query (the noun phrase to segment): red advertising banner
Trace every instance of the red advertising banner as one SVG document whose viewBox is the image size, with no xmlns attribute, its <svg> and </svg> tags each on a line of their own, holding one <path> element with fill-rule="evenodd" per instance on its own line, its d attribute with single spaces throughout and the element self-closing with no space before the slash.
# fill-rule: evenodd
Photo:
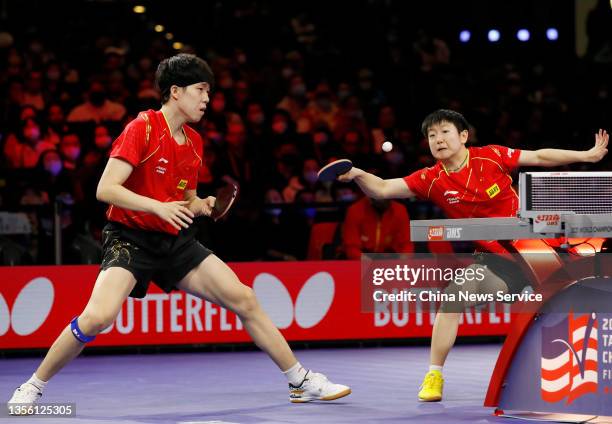
<svg viewBox="0 0 612 424">
<path fill-rule="evenodd" d="M 282 262 L 234 263 L 230 265 L 244 284 L 253 287 L 262 306 L 287 339 L 293 341 L 376 339 L 430 337 L 435 314 L 428 305 L 394 303 L 380 306 L 376 312 L 361 313 L 360 261 L 326 261 L 322 262 Z M 50 266 L 46 267 L 0 267 L 0 349 L 49 347 L 60 332 L 72 318 L 82 311 L 88 299 L 98 272 L 98 266 Z M 152 285 L 145 299 L 127 299 L 113 325 L 90 345 L 96 346 L 159 345 L 172 344 L 203 344 L 249 342 L 250 338 L 235 315 L 218 306 L 178 291 L 167 294 Z M 468 310 L 463 315 L 458 335 L 504 335 L 508 332 L 511 315 L 505 306 L 491 304 L 477 310 Z"/>
</svg>

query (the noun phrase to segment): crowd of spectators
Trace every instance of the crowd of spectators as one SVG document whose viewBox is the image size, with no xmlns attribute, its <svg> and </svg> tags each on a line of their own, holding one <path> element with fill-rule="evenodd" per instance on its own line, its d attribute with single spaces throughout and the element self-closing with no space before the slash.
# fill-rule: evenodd
<svg viewBox="0 0 612 424">
<path fill-rule="evenodd" d="M 357 200 L 358 208 L 348 213 L 345 235 L 340 224 L 330 241 L 337 245 L 324 256 L 333 258 L 356 257 L 360 249 L 412 251 L 421 249 L 405 237 L 359 247 L 358 219 L 401 221 L 388 229 L 390 235 L 406 231 L 408 219 L 430 218 L 439 212 L 424 202 L 381 204 L 359 201 L 361 195 L 354 185 L 317 183 L 317 170 L 334 158 L 347 158 L 382 177 L 402 177 L 433 163 L 427 143 L 419 131 L 420 122 L 429 112 L 443 107 L 461 111 L 472 125 L 470 144 L 496 144 L 533 149 L 543 146 L 582 149 L 590 147 L 595 129 L 608 126 L 612 112 L 610 96 L 610 63 L 597 47 L 583 60 L 562 49 L 519 60 L 470 55 L 452 39 L 419 29 L 402 31 L 402 22 L 388 2 L 371 1 L 354 16 L 365 20 L 374 9 L 379 15 L 373 46 L 358 54 L 346 27 L 334 25 L 312 13 L 288 10 L 270 17 L 270 4 L 257 1 L 231 6 L 214 17 L 231 22 L 225 35 L 221 21 L 213 25 L 218 37 L 235 42 L 185 44 L 180 51 L 195 52 L 210 62 L 217 80 L 205 118 L 194 126 L 205 140 L 204 164 L 199 174 L 199 194 L 208 196 L 227 181 L 238 184 L 241 194 L 235 210 L 220 224 L 200 219 L 200 239 L 226 260 L 282 260 L 307 258 L 312 225 L 322 222 L 343 222 L 346 208 Z M 63 236 L 64 262 L 82 263 L 84 249 L 74 241 L 99 240 L 106 207 L 95 199 L 95 189 L 113 140 L 140 110 L 160 108 L 159 96 L 153 84 L 157 61 L 176 52 L 170 42 L 126 10 L 121 23 L 127 33 L 89 33 L 84 29 L 67 27 L 73 32 L 70 44 L 46 39 L 48 26 L 15 26 L 0 35 L 0 152 L 0 210 L 25 211 L 32 221 L 32 235 L 12 239 L 26 248 L 25 262 L 53 263 L 53 212 L 57 204 Z M 392 141 L 394 148 L 388 153 L 380 149 L 384 140 Z M 243 26 L 243 42 L 237 42 L 236 29 Z M 598 169 L 610 169 L 607 159 Z"/>
</svg>

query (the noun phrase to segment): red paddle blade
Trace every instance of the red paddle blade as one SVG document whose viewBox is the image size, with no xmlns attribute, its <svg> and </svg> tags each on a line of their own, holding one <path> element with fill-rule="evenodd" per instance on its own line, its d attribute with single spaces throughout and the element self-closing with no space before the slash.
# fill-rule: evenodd
<svg viewBox="0 0 612 424">
<path fill-rule="evenodd" d="M 237 196 L 238 192 L 238 186 L 231 184 L 223 187 L 217 190 L 215 204 L 212 210 L 210 217 L 216 221 L 226 215 L 229 210 L 232 206 Z"/>
</svg>

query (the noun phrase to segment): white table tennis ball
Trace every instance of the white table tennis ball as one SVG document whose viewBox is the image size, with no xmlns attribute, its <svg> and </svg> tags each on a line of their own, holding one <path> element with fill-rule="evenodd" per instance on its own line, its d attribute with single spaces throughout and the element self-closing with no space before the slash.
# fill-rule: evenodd
<svg viewBox="0 0 612 424">
<path fill-rule="evenodd" d="M 383 151 L 386 152 L 390 152 L 393 148 L 393 144 L 389 141 L 385 141 L 381 146 Z"/>
</svg>

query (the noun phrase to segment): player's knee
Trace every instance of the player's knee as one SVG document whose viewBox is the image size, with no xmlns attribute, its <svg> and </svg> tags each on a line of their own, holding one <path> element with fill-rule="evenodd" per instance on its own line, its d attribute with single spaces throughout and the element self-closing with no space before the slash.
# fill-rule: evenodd
<svg viewBox="0 0 612 424">
<path fill-rule="evenodd" d="M 83 333 L 92 336 L 96 335 L 112 324 L 116 316 L 107 312 L 101 311 L 89 311 L 85 310 L 79 317 L 79 326 Z"/>
<path fill-rule="evenodd" d="M 259 306 L 254 290 L 250 288 L 245 286 L 242 291 L 239 298 L 236 303 L 236 308 L 235 313 L 242 317 L 247 317 L 253 313 L 257 310 Z"/>
</svg>

